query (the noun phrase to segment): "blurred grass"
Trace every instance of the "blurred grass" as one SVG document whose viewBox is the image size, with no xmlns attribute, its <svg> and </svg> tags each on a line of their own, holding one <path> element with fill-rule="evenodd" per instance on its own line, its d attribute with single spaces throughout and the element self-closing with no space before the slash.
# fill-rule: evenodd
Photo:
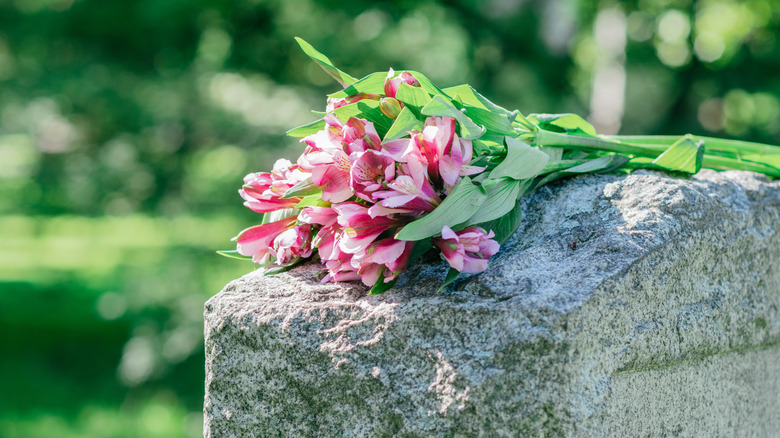
<svg viewBox="0 0 780 438">
<path fill-rule="evenodd" d="M 698 134 L 780 144 L 780 0 L 632 0 L 627 2 L 488 0 L 438 0 L 383 2 L 319 0 L 116 0 L 0 0 L 0 374 L 0 437 L 200 437 L 203 388 L 202 303 L 229 281 L 251 270 L 253 265 L 216 256 L 214 250 L 231 248 L 230 238 L 258 219 L 242 206 L 236 192 L 245 173 L 270 169 L 276 157 L 296 158 L 302 147 L 283 132 L 317 118 L 308 111 L 324 109 L 323 94 L 339 87 L 296 48 L 293 36 L 303 37 L 355 77 L 388 68 L 421 70 L 443 87 L 467 82 L 498 104 L 527 113 L 581 113 L 599 126 L 626 134 Z"/>
<path fill-rule="evenodd" d="M 0 334 L 0 346 L 4 359 L 0 363 L 0 374 L 14 377 L 0 380 L 0 437 L 172 437 L 199 436 L 202 422 L 198 407 L 202 401 L 203 361 L 201 312 L 203 302 L 227 281 L 253 269 L 250 264 L 215 257 L 213 248 L 225 247 L 230 236 L 226 231 L 240 229 L 241 223 L 230 216 L 157 218 L 143 215 L 95 218 L 72 216 L 44 217 L 7 216 L 0 218 Z"/>
</svg>

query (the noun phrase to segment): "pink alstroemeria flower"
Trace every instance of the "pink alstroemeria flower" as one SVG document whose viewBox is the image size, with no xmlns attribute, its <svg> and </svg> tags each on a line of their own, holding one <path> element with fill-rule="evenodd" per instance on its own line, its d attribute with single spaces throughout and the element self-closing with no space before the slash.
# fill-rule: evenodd
<svg viewBox="0 0 780 438">
<path fill-rule="evenodd" d="M 375 192 L 384 188 L 384 184 L 395 180 L 396 161 L 391 157 L 385 153 L 369 150 L 360 155 L 353 164 L 351 170 L 351 186 L 357 196 L 369 202 L 375 203 L 377 200 L 374 196 Z"/>
<path fill-rule="evenodd" d="M 258 213 L 264 213 L 286 208 L 293 208 L 301 199 L 297 197 L 285 199 L 280 198 L 286 191 L 297 183 L 307 178 L 308 174 L 300 170 L 297 165 L 293 165 L 289 160 L 281 159 L 275 163 L 272 172 L 266 172 L 252 173 L 245 176 L 243 188 L 239 190 L 239 194 L 245 200 L 244 205 Z"/>
<path fill-rule="evenodd" d="M 342 137 L 345 145 L 345 149 L 348 154 L 356 153 L 361 153 L 368 150 L 381 150 L 381 140 L 372 122 L 366 120 L 353 117 L 348 119 L 346 123 L 342 125 Z"/>
<path fill-rule="evenodd" d="M 372 217 L 368 211 L 368 207 L 362 205 L 354 202 L 345 202 L 332 206 L 338 213 L 338 223 L 343 228 L 343 232 L 338 238 L 338 245 L 339 249 L 347 253 L 354 254 L 364 250 L 381 234 L 385 231 L 403 224 L 405 220 L 392 218 L 385 216 Z"/>
<path fill-rule="evenodd" d="M 387 184 L 387 190 L 374 192 L 373 196 L 381 201 L 373 207 L 371 213 L 376 214 L 377 208 L 383 207 L 407 213 L 416 212 L 420 214 L 432 211 L 441 203 L 441 199 L 432 186 L 425 166 L 417 156 L 408 156 L 407 162 L 401 165 L 400 174 L 391 182 Z"/>
<path fill-rule="evenodd" d="M 411 74 L 405 71 L 396 76 L 394 70 L 390 69 L 384 84 L 384 91 L 386 96 L 395 98 L 398 89 L 402 83 L 412 86 L 421 86 L 415 77 Z"/>
<path fill-rule="evenodd" d="M 304 223 L 320 225 L 321 227 L 312 240 L 312 246 L 318 248 L 318 252 L 322 261 L 328 260 L 334 258 L 333 253 L 336 243 L 336 236 L 342 232 L 341 226 L 337 222 L 338 213 L 333 208 L 327 207 L 305 207 L 299 214 L 298 221 Z"/>
<path fill-rule="evenodd" d="M 281 232 L 273 241 L 270 252 L 276 259 L 276 263 L 280 265 L 285 265 L 295 261 L 299 258 L 305 258 L 311 256 L 312 252 L 312 229 L 311 225 L 298 225 Z"/>
<path fill-rule="evenodd" d="M 441 188 L 447 194 L 457 182 L 461 176 L 477 174 L 486 168 L 468 165 L 472 158 L 473 150 L 471 141 L 459 138 L 455 131 L 455 119 L 448 117 L 428 117 L 425 121 L 425 126 L 422 132 L 412 135 L 412 150 L 409 154 L 416 156 L 426 164 L 429 177 L 432 184 L 437 188 Z"/>
<path fill-rule="evenodd" d="M 349 183 L 352 161 L 357 160 L 359 154 L 369 150 L 379 150 L 381 146 L 381 141 L 372 123 L 359 118 L 351 118 L 344 124 L 334 116 L 330 114 L 325 116 L 326 128 L 301 140 L 307 144 L 307 148 L 299 158 L 298 163 L 301 169 L 311 172 L 312 182 L 322 188 L 324 200 L 336 203 L 345 201 L 354 195 Z"/>
<path fill-rule="evenodd" d="M 451 267 L 461 272 L 476 273 L 486 270 L 488 266 L 488 259 L 497 253 L 500 245 L 492 239 L 495 235 L 492 230 L 488 233 L 478 227 L 469 227 L 457 232 L 445 225 L 442 230 L 441 237 L 433 239 L 434 245 L 438 247 Z"/>
<path fill-rule="evenodd" d="M 237 241 L 237 250 L 239 254 L 252 257 L 253 262 L 260 264 L 267 264 L 274 255 L 272 251 L 273 242 L 280 234 L 294 226 L 296 220 L 296 216 L 291 216 L 281 220 L 247 228 L 238 234 L 233 240 Z"/>
<path fill-rule="evenodd" d="M 360 280 L 359 268 L 352 265 L 353 254 L 348 253 L 338 250 L 338 245 L 336 245 L 332 258 L 324 261 L 324 263 L 328 271 L 328 273 L 321 282 L 324 283 L 331 281 L 335 282 Z"/>
<path fill-rule="evenodd" d="M 352 266 L 360 268 L 357 271 L 360 276 L 361 281 L 367 286 L 373 286 L 382 274 L 385 283 L 386 283 L 396 278 L 404 270 L 411 255 L 412 250 L 414 246 L 414 242 L 408 241 L 402 241 L 391 238 L 387 238 L 373 243 L 368 247 L 366 251 L 355 255 L 352 260 Z"/>
</svg>

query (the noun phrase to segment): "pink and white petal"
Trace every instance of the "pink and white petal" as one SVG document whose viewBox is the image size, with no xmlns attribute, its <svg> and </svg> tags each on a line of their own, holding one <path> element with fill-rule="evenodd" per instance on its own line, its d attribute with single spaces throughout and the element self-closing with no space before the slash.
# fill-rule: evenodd
<svg viewBox="0 0 780 438">
<path fill-rule="evenodd" d="M 338 213 L 332 208 L 326 207 L 309 206 L 311 207 L 304 207 L 298 217 L 299 222 L 322 225 L 323 227 L 327 227 L 336 223 Z"/>
<path fill-rule="evenodd" d="M 479 252 L 487 257 L 491 257 L 497 253 L 500 249 L 499 243 L 491 239 L 489 239 L 482 242 L 479 246 Z"/>
<path fill-rule="evenodd" d="M 374 285 L 377 281 L 379 277 L 381 270 L 384 270 L 384 265 L 371 264 L 358 271 L 361 278 L 363 284 L 370 287 Z"/>
<path fill-rule="evenodd" d="M 463 271 L 465 258 L 461 251 L 453 250 L 445 250 L 445 248 L 440 248 L 446 260 L 451 267 L 461 272 Z"/>
<path fill-rule="evenodd" d="M 323 189 L 322 199 L 335 203 L 343 202 L 352 197 L 353 193 L 349 185 L 349 173 L 342 171 L 334 166 L 322 166 L 326 169 L 320 174 L 320 168 L 316 168 L 312 173 L 312 181 Z M 315 173 L 317 176 L 317 180 L 315 180 Z"/>
<path fill-rule="evenodd" d="M 485 165 L 484 167 L 469 165 L 462 165 L 460 169 L 459 175 L 464 176 L 478 174 L 484 171 L 487 167 Z"/>
<path fill-rule="evenodd" d="M 354 254 L 365 250 L 381 233 L 381 231 L 360 235 L 362 236 L 352 236 L 344 235 L 339 241 L 338 248 L 342 251 L 349 254 Z"/>
<path fill-rule="evenodd" d="M 407 162 L 406 156 L 411 153 L 414 147 L 413 140 L 406 138 L 394 140 L 382 144 L 382 149 L 396 161 L 399 162 Z"/>
<path fill-rule="evenodd" d="M 379 264 L 386 264 L 394 262 L 400 258 L 405 251 L 407 242 L 393 239 L 386 239 L 376 243 L 371 250 L 375 251 L 368 257 L 369 261 Z"/>
<path fill-rule="evenodd" d="M 450 239 L 454 240 L 455 243 L 458 243 L 459 237 L 449 226 L 445 225 L 444 225 L 441 233 L 442 239 L 448 240 Z"/>
<path fill-rule="evenodd" d="M 399 196 L 394 196 L 383 199 L 378 203 L 385 207 L 392 208 L 404 206 L 417 197 L 416 195 L 397 195 Z"/>
<path fill-rule="evenodd" d="M 384 206 L 380 203 L 376 203 L 368 209 L 368 215 L 372 218 L 387 216 L 394 214 L 405 213 L 408 211 L 406 209 L 402 209 L 388 208 Z"/>
<path fill-rule="evenodd" d="M 461 162 L 457 160 L 451 156 L 446 155 L 441 157 L 439 161 L 439 173 L 444 183 L 449 185 L 454 186 L 458 178 L 460 171 L 461 166 Z"/>
<path fill-rule="evenodd" d="M 241 232 L 233 239 L 237 241 L 237 249 L 240 254 L 247 256 L 251 256 L 263 249 L 269 247 L 274 238 L 283 231 L 293 225 L 296 219 L 295 215 L 281 220 L 265 224 L 253 226 L 246 229 Z"/>
<path fill-rule="evenodd" d="M 464 258 L 463 269 L 459 270 L 462 272 L 469 273 L 477 273 L 485 271 L 488 267 L 488 259 L 483 259 L 465 256 Z"/>
</svg>

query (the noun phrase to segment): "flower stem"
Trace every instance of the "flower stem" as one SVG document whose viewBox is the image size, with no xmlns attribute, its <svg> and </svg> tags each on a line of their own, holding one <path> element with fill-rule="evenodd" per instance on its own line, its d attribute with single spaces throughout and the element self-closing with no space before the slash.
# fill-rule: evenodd
<svg viewBox="0 0 780 438">
<path fill-rule="evenodd" d="M 607 151 L 644 157 L 656 158 L 667 149 L 667 146 L 647 144 L 648 145 L 634 145 L 622 142 L 616 139 L 601 137 L 585 137 L 547 131 L 545 130 L 540 130 L 535 134 L 537 146 L 559 147 L 563 147 L 571 149 Z"/>
<path fill-rule="evenodd" d="M 693 140 L 703 140 L 705 144 L 705 152 L 702 163 L 702 167 L 720 170 L 744 170 L 757 172 L 780 178 L 780 146 L 708 137 L 692 136 Z M 679 140 L 681 136 L 613 136 L 585 137 L 540 130 L 535 135 L 537 146 L 560 147 L 590 151 L 598 150 L 625 154 L 637 157 L 656 158 L 675 142 Z"/>
</svg>

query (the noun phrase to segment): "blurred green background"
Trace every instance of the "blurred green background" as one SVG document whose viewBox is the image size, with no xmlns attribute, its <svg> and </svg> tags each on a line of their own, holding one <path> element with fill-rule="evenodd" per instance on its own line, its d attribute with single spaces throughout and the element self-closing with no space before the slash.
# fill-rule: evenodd
<svg viewBox="0 0 780 438">
<path fill-rule="evenodd" d="M 323 94 L 339 88 L 295 47 L 293 36 L 302 36 L 354 77 L 391 67 L 421 70 L 444 87 L 467 82 L 498 103 L 525 112 L 575 112 L 586 116 L 604 133 L 679 134 L 689 132 L 780 144 L 780 0 L 729 1 L 645 0 L 623 2 L 490 0 L 363 2 L 338 0 L 0 0 L 0 437 L 201 437 L 203 384 L 202 305 L 227 282 L 253 269 L 251 264 L 216 256 L 214 250 L 231 248 L 230 238 L 258 218 L 241 204 L 237 191 L 245 173 L 269 169 L 277 157 L 295 158 L 303 148 L 283 132 L 317 118 L 308 111 L 325 109 Z"/>
</svg>

